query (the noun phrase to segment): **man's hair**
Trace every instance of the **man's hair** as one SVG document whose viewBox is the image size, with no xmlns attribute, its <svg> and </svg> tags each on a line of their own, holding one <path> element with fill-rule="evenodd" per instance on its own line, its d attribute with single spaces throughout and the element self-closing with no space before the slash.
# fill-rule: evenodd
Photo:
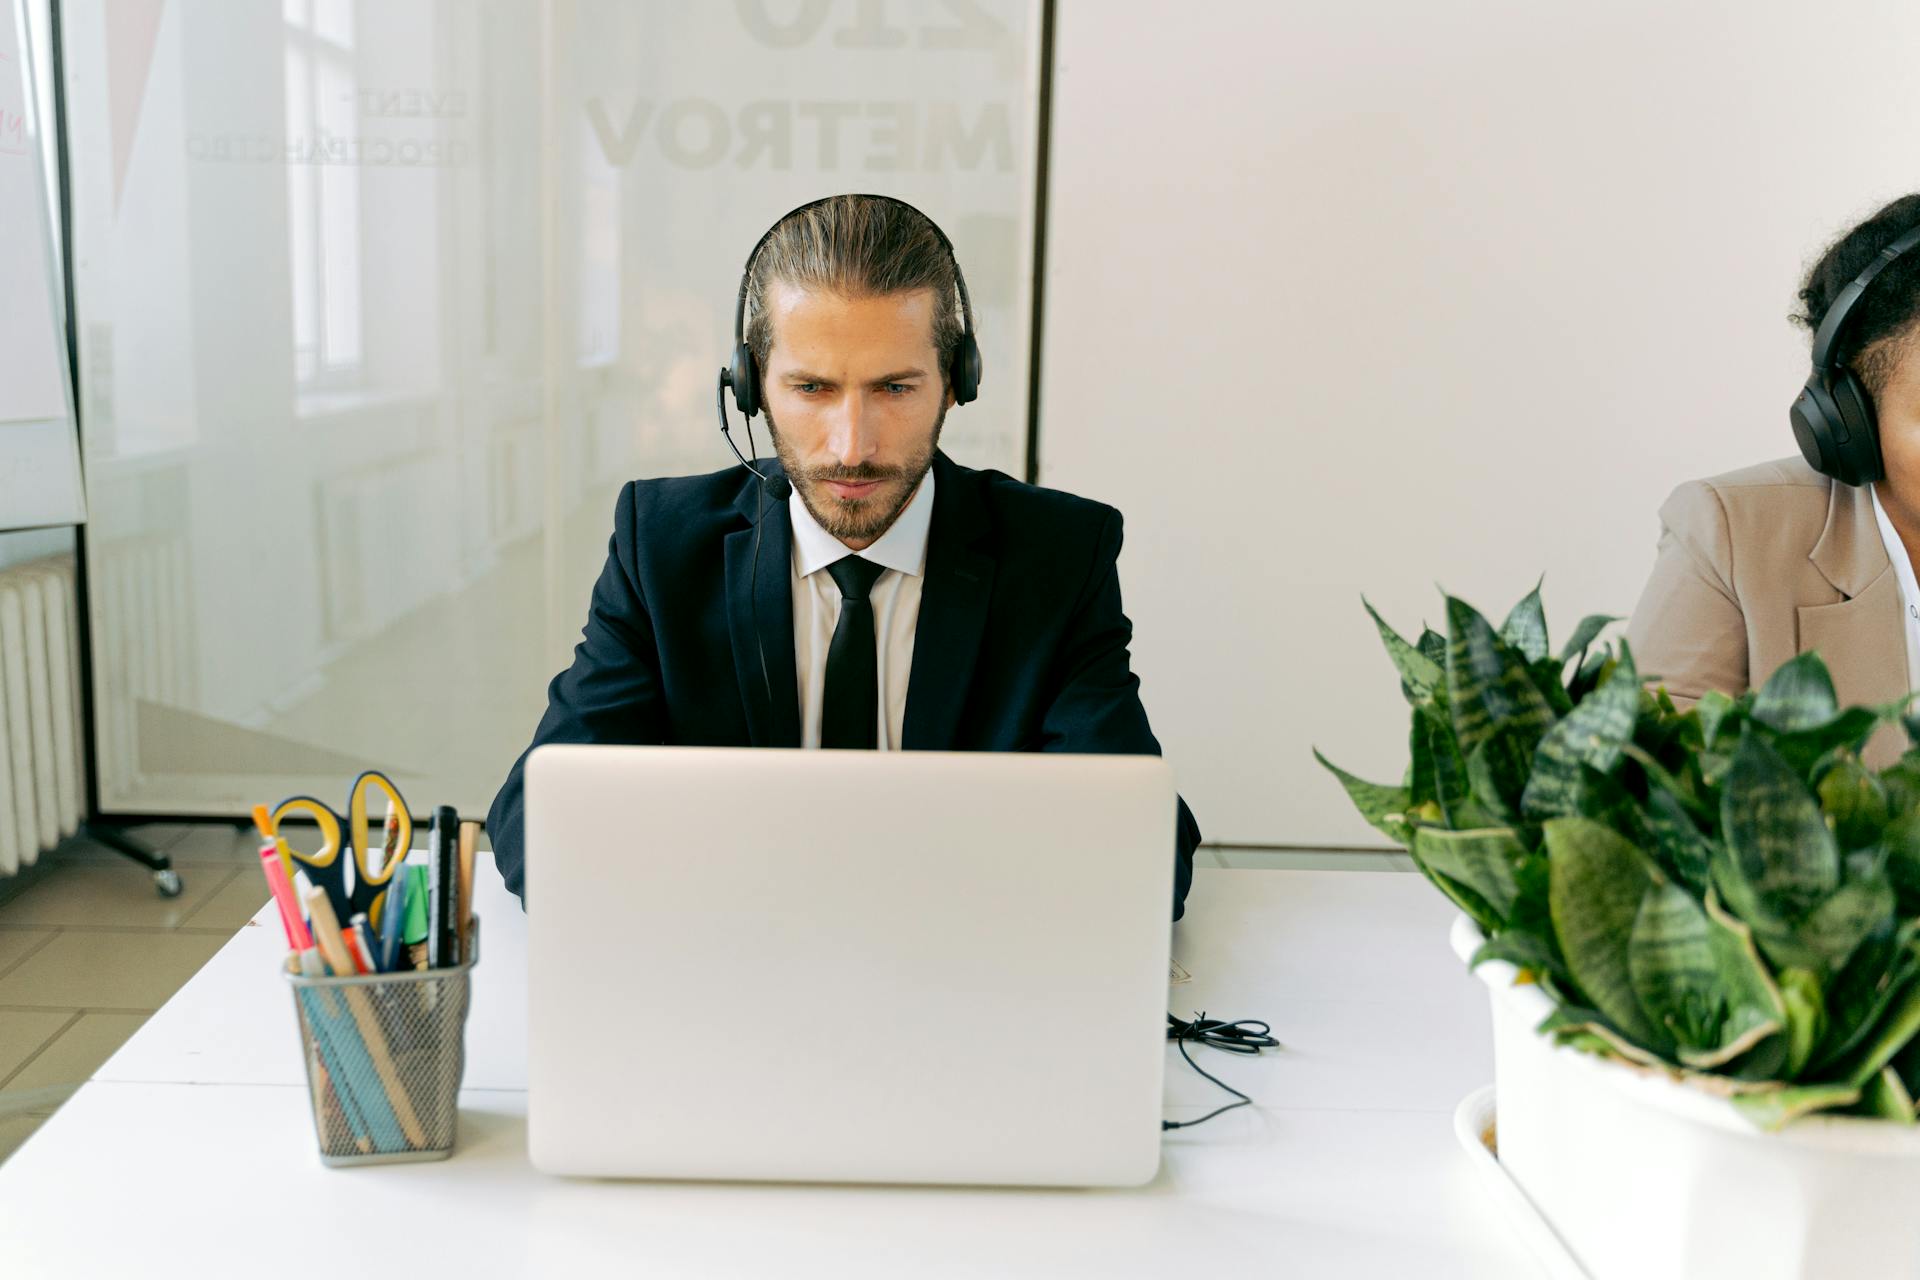
<svg viewBox="0 0 1920 1280">
<path fill-rule="evenodd" d="M 1838 362 L 1852 368 L 1872 395 L 1880 394 L 1899 359 L 1914 339 L 1920 316 L 1920 246 L 1915 246 L 1881 272 L 1856 303 L 1835 355 Z M 1839 294 L 1891 243 L 1920 223 L 1920 193 L 1894 200 L 1838 238 L 1811 267 L 1798 294 L 1803 307 L 1792 318 L 1813 332 L 1818 330 Z"/>
<path fill-rule="evenodd" d="M 895 200 L 866 195 L 839 195 L 789 216 L 776 226 L 753 262 L 748 294 L 749 314 L 745 337 L 764 379 L 773 338 L 767 296 L 771 282 L 858 299 L 929 289 L 933 295 L 933 337 L 942 385 L 946 386 L 952 357 L 962 338 L 954 262 L 930 219 Z"/>
</svg>

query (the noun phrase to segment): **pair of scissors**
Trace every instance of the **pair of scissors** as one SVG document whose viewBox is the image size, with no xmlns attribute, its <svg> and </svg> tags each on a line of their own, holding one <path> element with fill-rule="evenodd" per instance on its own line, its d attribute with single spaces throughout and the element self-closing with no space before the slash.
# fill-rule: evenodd
<svg viewBox="0 0 1920 1280">
<path fill-rule="evenodd" d="M 305 870 L 309 883 L 325 890 L 340 924 L 345 928 L 355 914 L 366 913 L 370 926 L 379 929 L 388 885 L 397 870 L 404 866 L 413 831 L 409 810 L 392 781 L 377 769 L 362 772 L 352 784 L 344 817 L 313 796 L 299 795 L 282 800 L 269 813 L 269 830 L 290 883 L 296 870 Z M 372 792 L 383 793 L 399 826 L 393 854 L 377 872 L 369 868 L 371 845 L 367 800 Z M 309 818 L 318 826 L 319 848 L 311 852 L 292 846 L 282 833 L 283 820 L 293 817 Z"/>
</svg>

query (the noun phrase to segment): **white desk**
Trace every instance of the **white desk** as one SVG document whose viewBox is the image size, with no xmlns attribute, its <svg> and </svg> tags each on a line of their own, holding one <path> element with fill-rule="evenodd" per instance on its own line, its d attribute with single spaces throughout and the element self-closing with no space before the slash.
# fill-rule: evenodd
<svg viewBox="0 0 1920 1280">
<path fill-rule="evenodd" d="M 458 1151 L 448 1162 L 328 1171 L 318 1161 L 290 997 L 276 969 L 284 945 L 270 911 L 242 931 L 0 1170 L 0 1269 L 7 1276 L 221 1276 L 246 1273 L 337 1277 L 347 1254 L 285 1251 L 322 1221 L 357 1224 L 361 1259 L 392 1259 L 464 1277 L 642 1274 L 662 1276 L 1165 1276 L 1186 1268 L 1310 1276 L 1536 1276 L 1453 1141 L 1449 1112 L 1462 1095 L 1492 1078 L 1484 993 L 1446 948 L 1450 907 L 1416 875 L 1199 870 L 1174 950 L 1195 981 L 1173 989 L 1174 1012 L 1268 1019 L 1286 1048 L 1253 1060 L 1196 1048 L 1196 1060 L 1258 1101 L 1198 1128 L 1168 1134 L 1160 1177 L 1141 1191 L 1101 1192 L 628 1183 L 548 1179 L 526 1164 L 524 923 L 516 902 L 491 878 L 479 888 L 484 950 L 476 973 Z M 1168 1116 L 1193 1117 L 1227 1100 L 1169 1050 Z"/>
</svg>

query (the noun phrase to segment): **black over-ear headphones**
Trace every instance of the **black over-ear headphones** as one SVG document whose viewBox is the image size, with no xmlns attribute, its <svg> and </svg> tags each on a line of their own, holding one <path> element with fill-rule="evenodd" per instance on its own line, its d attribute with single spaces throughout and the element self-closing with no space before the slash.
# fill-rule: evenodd
<svg viewBox="0 0 1920 1280">
<path fill-rule="evenodd" d="M 745 336 L 745 315 L 754 264 L 759 252 L 779 227 L 794 216 L 843 196 L 834 196 L 812 201 L 786 213 L 762 235 L 747 259 L 737 295 L 734 319 L 734 351 L 730 365 L 720 370 L 715 398 L 723 436 L 740 461 L 757 475 L 761 474 L 732 441 L 724 405 L 726 392 L 731 389 L 736 406 L 748 421 L 749 441 L 751 447 L 751 419 L 761 411 L 760 370 Z M 933 220 L 906 202 L 890 196 L 859 194 L 855 198 L 885 200 L 924 218 L 942 244 L 953 264 L 962 317 L 962 334 L 948 366 L 948 382 L 958 405 L 976 400 L 982 376 L 982 358 L 974 332 L 969 293 L 951 241 Z"/>
<path fill-rule="evenodd" d="M 1815 470 L 1845 484 L 1859 486 L 1885 478 L 1874 405 L 1871 396 L 1854 371 L 1835 359 L 1840 339 L 1849 316 L 1872 281 L 1894 261 L 1920 242 L 1920 226 L 1916 226 L 1891 243 L 1835 297 L 1812 342 L 1812 372 L 1790 409 L 1791 428 L 1805 460 Z"/>
</svg>

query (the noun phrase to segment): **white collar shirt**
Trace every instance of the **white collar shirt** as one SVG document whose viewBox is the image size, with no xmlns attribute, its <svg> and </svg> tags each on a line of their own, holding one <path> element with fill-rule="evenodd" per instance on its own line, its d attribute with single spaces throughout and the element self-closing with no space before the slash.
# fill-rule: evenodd
<svg viewBox="0 0 1920 1280">
<path fill-rule="evenodd" d="M 877 745 L 884 750 L 898 750 L 901 742 L 934 499 L 934 476 L 930 470 L 891 527 L 868 548 L 854 553 L 816 522 L 795 489 L 788 501 L 793 537 L 791 577 L 796 675 L 803 748 L 820 747 L 826 659 L 840 612 L 840 591 L 826 567 L 851 554 L 883 567 L 869 594 L 875 626 L 878 693 Z"/>
<path fill-rule="evenodd" d="M 1915 569 L 1904 543 L 1881 503 L 1876 486 L 1869 486 L 1876 519 L 1884 546 L 1895 573 L 1900 592 L 1907 667 L 1907 685 L 1909 689 L 1920 688 L 1920 584 L 1916 583 Z"/>
</svg>

